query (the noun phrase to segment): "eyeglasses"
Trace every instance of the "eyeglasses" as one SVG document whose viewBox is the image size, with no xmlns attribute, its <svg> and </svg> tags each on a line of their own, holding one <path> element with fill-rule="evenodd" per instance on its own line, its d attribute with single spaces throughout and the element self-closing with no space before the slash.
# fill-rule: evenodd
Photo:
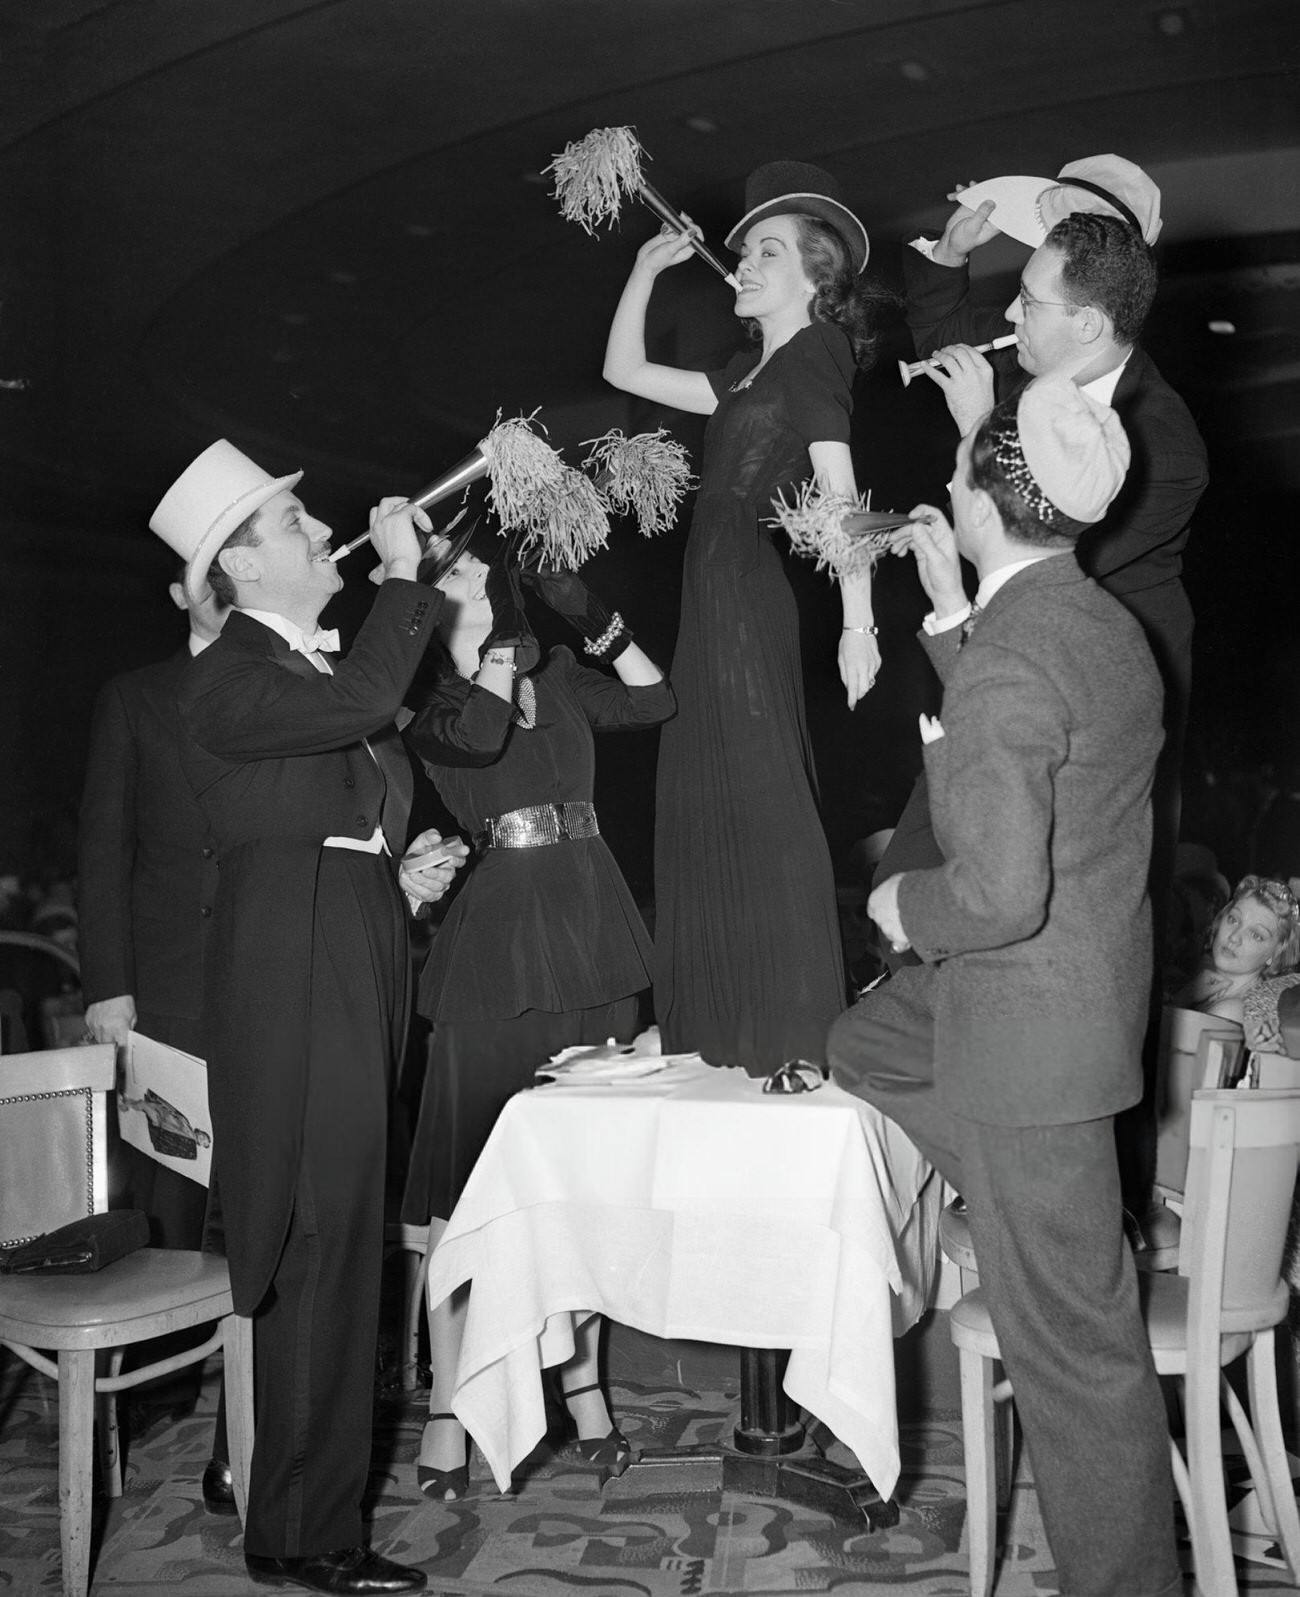
<svg viewBox="0 0 1300 1597">
<path fill-rule="evenodd" d="M 1070 309 L 1072 311 L 1084 308 L 1071 302 L 1051 301 L 1037 298 L 1027 291 L 1022 279 L 1019 284 L 1017 298 L 1021 306 L 1023 313 L 1027 314 L 1031 308 L 1043 306 L 1053 306 Z"/>
<path fill-rule="evenodd" d="M 795 1094 L 814 1091 L 824 1085 L 825 1077 L 820 1067 L 802 1060 L 791 1060 L 783 1064 L 764 1081 L 762 1092 L 777 1094 Z"/>
</svg>

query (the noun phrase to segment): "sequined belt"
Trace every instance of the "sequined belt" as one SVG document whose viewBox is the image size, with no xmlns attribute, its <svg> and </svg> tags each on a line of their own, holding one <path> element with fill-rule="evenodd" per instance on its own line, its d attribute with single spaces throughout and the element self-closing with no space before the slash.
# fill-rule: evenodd
<svg viewBox="0 0 1300 1597">
<path fill-rule="evenodd" d="M 480 850 L 491 848 L 525 848 L 549 845 L 568 839 L 580 839 L 599 835 L 599 827 L 592 803 L 575 801 L 558 804 L 544 804 L 524 807 L 487 820 L 485 830 L 476 836 L 475 843 Z"/>
</svg>

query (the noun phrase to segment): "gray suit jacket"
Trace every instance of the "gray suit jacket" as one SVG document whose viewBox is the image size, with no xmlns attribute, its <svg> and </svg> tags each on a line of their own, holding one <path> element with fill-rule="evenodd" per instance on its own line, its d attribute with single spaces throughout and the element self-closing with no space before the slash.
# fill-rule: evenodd
<svg viewBox="0 0 1300 1597">
<path fill-rule="evenodd" d="M 936 1081 L 957 1113 L 1005 1126 L 1065 1123 L 1111 1115 L 1140 1097 L 1140 1047 L 1146 1020 L 1150 970 L 1149 910 L 1146 887 L 1151 837 L 1150 789 L 1161 738 L 1161 682 L 1139 624 L 1066 553 L 1017 572 L 992 598 L 963 648 L 955 630 L 927 642 L 944 684 L 943 737 L 924 749 L 934 827 L 945 863 L 905 875 L 899 892 L 902 924 L 921 959 L 938 965 L 933 988 Z"/>
</svg>

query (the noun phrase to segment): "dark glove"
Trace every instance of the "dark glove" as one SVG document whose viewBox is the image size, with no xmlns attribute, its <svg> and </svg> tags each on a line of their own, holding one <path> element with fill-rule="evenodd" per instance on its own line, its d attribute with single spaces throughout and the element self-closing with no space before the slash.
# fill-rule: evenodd
<svg viewBox="0 0 1300 1597">
<path fill-rule="evenodd" d="M 523 571 L 523 580 L 534 588 L 543 602 L 572 625 L 586 640 L 584 651 L 605 663 L 611 663 L 631 644 L 633 635 L 617 612 L 612 614 L 598 596 L 593 593 L 576 573 L 546 565 Z"/>
<path fill-rule="evenodd" d="M 526 616 L 517 558 L 511 545 L 507 544 L 500 554 L 489 566 L 485 584 L 485 595 L 491 607 L 493 619 L 491 631 L 480 650 L 480 656 L 492 647 L 510 647 L 515 649 L 515 675 L 522 675 L 538 664 L 540 653 Z"/>
</svg>

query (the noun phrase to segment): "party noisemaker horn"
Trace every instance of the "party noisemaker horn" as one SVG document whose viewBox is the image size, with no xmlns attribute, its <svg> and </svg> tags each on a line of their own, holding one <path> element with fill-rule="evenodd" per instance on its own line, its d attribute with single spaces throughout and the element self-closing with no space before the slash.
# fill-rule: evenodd
<svg viewBox="0 0 1300 1597">
<path fill-rule="evenodd" d="M 585 441 L 589 451 L 583 462 L 584 469 L 594 473 L 594 482 L 603 502 L 616 514 L 635 514 L 641 535 L 651 537 L 674 526 L 681 497 L 694 485 L 686 450 L 661 429 L 628 437 L 616 428 L 598 438 Z"/>
<path fill-rule="evenodd" d="M 437 479 L 411 498 L 411 504 L 426 510 L 482 477 L 489 470 L 488 457 L 480 443 L 472 452 Z M 368 531 L 331 552 L 328 558 L 329 562 L 337 562 L 371 539 Z"/>
<path fill-rule="evenodd" d="M 569 143 L 542 172 L 555 174 L 554 195 L 565 219 L 578 222 L 590 235 L 603 220 L 614 221 L 619 217 L 623 195 L 634 195 L 677 231 L 686 231 L 690 224 L 643 176 L 641 165 L 644 153 L 631 126 L 594 129 L 582 139 Z M 699 238 L 691 238 L 692 249 L 735 289 L 740 287 L 738 279 Z"/>
<path fill-rule="evenodd" d="M 871 511 L 869 493 L 865 499 L 827 492 L 809 483 L 803 486 L 793 504 L 788 504 L 782 496 L 773 502 L 774 522 L 785 530 L 796 553 L 815 559 L 818 569 L 826 569 L 833 578 L 849 577 L 870 571 L 881 554 L 895 546 L 895 533 L 912 519 L 903 513 Z"/>
<path fill-rule="evenodd" d="M 412 504 L 426 510 L 487 474 L 491 482 L 487 501 L 497 515 L 503 533 L 521 532 L 521 549 L 539 548 L 544 561 L 573 570 L 607 541 L 609 527 L 607 510 L 594 485 L 583 473 L 567 465 L 557 451 L 533 430 L 534 415 L 498 422 L 472 452 L 412 498 Z M 368 531 L 331 554 L 330 559 L 337 561 L 369 539 Z"/>
<path fill-rule="evenodd" d="M 930 368 L 938 366 L 942 363 L 935 357 L 909 362 L 899 360 L 898 364 L 901 381 L 904 387 L 909 386 L 913 378 Z M 1017 334 L 1011 333 L 1000 337 L 989 342 L 972 347 L 975 353 L 983 353 L 1007 347 L 1017 342 Z"/>
</svg>

